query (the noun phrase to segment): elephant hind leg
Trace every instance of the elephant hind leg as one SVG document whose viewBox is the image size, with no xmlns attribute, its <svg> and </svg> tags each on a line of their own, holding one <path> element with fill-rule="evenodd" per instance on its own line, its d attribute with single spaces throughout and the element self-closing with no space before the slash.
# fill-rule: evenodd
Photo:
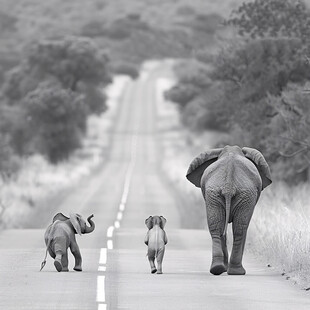
<svg viewBox="0 0 310 310">
<path fill-rule="evenodd" d="M 62 258 L 56 257 L 54 261 L 54 265 L 57 271 L 60 272 L 61 272 L 63 268 L 62 264 L 61 259 Z"/>
<path fill-rule="evenodd" d="M 224 200 L 218 200 L 219 198 L 218 196 L 214 196 L 214 193 L 210 191 L 206 197 L 206 203 L 208 223 L 209 231 L 211 235 L 212 239 L 212 261 L 211 265 L 210 272 L 215 275 L 219 275 L 227 271 L 228 254 L 227 250 L 226 241 L 226 236 L 223 236 L 223 234 L 225 223 L 225 207 Z"/>
<path fill-rule="evenodd" d="M 227 249 L 226 247 L 226 251 L 227 252 L 223 251 L 224 246 L 223 245 L 223 238 L 218 235 L 211 235 L 212 237 L 212 250 L 213 254 L 212 261 L 210 269 L 210 272 L 215 275 L 219 275 L 227 271 L 227 264 L 228 258 Z"/>
<path fill-rule="evenodd" d="M 232 251 L 229 264 L 228 270 L 228 274 L 231 275 L 244 275 L 246 272 L 242 264 L 242 259 L 244 250 L 245 240 L 246 240 L 247 226 L 245 226 L 242 228 L 239 227 L 238 230 L 233 224 L 233 232 L 234 238 Z"/>
<path fill-rule="evenodd" d="M 62 264 L 62 271 L 68 272 L 69 271 L 68 266 L 68 252 L 66 249 L 66 251 L 62 256 L 61 262 Z"/>
<path fill-rule="evenodd" d="M 233 275 L 244 275 L 246 272 L 242 265 L 242 261 L 244 250 L 247 232 L 248 227 L 252 216 L 257 199 L 257 194 L 250 191 L 245 191 L 238 196 L 238 200 L 235 202 L 236 206 L 232 221 L 233 235 L 234 239 L 233 244 L 228 271 L 228 274 Z"/>
<path fill-rule="evenodd" d="M 157 269 L 154 262 L 155 260 L 155 249 L 148 248 L 148 252 L 147 254 L 151 269 L 151 273 L 156 273 L 157 271 Z"/>
<path fill-rule="evenodd" d="M 55 237 L 52 243 L 53 243 L 52 247 L 53 247 L 55 255 L 54 260 L 54 265 L 57 271 L 59 272 L 63 271 L 63 261 L 64 263 L 63 256 L 67 252 L 66 249 L 66 241 L 65 237 Z"/>
<path fill-rule="evenodd" d="M 157 270 L 157 274 L 162 274 L 162 263 L 164 255 L 165 249 L 165 247 L 161 247 L 158 251 L 156 259 L 157 261 L 157 266 L 158 266 Z"/>
</svg>

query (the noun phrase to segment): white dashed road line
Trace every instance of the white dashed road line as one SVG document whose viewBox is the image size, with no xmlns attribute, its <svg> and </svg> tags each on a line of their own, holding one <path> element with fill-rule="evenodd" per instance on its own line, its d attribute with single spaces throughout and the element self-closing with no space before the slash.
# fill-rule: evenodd
<svg viewBox="0 0 310 310">
<path fill-rule="evenodd" d="M 107 250 L 106 248 L 102 248 L 100 252 L 100 256 L 99 263 L 101 265 L 105 265 L 107 261 Z"/>
<path fill-rule="evenodd" d="M 97 277 L 97 302 L 100 303 L 105 303 L 105 276 L 101 276 L 101 275 Z M 98 308 L 99 310 L 99 305 Z"/>
<path fill-rule="evenodd" d="M 119 209 L 113 226 L 110 226 L 107 230 L 107 248 L 101 248 L 100 253 L 98 272 L 106 272 L 107 256 L 107 250 L 113 250 L 113 239 L 112 241 L 114 230 L 120 228 L 121 222 L 123 218 L 123 212 L 125 211 L 128 195 L 133 173 L 134 166 L 136 161 L 137 135 L 132 136 L 131 149 L 131 157 L 129 165 L 127 169 L 121 201 L 119 205 Z M 98 310 L 107 310 L 105 287 L 105 276 L 101 275 L 98 275 L 97 280 L 97 296 Z"/>
</svg>

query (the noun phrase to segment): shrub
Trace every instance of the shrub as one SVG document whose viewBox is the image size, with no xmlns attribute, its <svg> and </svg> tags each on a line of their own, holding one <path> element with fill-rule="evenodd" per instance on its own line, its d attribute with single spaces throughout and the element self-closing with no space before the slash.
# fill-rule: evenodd
<svg viewBox="0 0 310 310">
<path fill-rule="evenodd" d="M 88 111 L 88 114 L 94 114 L 99 115 L 107 110 L 107 107 L 106 102 L 107 98 L 104 92 L 98 88 L 88 84 L 83 86 L 84 101 Z"/>
<path fill-rule="evenodd" d="M 199 88 L 191 84 L 181 84 L 174 86 L 170 89 L 164 93 L 165 98 L 168 100 L 179 104 L 180 107 L 183 108 L 199 94 Z"/>
<path fill-rule="evenodd" d="M 138 66 L 132 63 L 126 62 L 117 63 L 113 64 L 112 69 L 112 70 L 115 74 L 126 75 L 130 76 L 133 80 L 134 79 L 138 78 L 139 74 L 139 70 Z"/>
</svg>

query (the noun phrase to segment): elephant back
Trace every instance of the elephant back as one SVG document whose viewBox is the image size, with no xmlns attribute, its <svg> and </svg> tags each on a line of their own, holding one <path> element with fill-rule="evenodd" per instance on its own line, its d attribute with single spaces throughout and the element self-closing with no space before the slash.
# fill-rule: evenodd
<svg viewBox="0 0 310 310">
<path fill-rule="evenodd" d="M 219 155 L 222 151 L 222 148 L 217 148 L 219 149 L 214 149 L 204 152 L 199 155 L 191 162 L 187 172 L 186 174 L 186 178 L 197 187 L 201 188 L 201 179 L 204 172 L 206 168 L 216 161 L 217 161 Z"/>
</svg>

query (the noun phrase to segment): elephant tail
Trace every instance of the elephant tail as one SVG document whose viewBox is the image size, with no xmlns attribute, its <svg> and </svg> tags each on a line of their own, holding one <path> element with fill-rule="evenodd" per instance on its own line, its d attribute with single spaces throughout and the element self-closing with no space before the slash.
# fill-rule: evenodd
<svg viewBox="0 0 310 310">
<path fill-rule="evenodd" d="M 44 260 L 42 261 L 40 271 L 43 269 L 46 264 L 47 255 L 48 251 L 48 247 L 49 248 L 52 241 L 52 238 L 48 237 L 45 239 L 47 240 L 46 245 L 46 250 Z M 57 222 L 59 222 L 57 219 L 54 223 L 49 226 L 50 228 L 49 234 L 52 234 L 53 233 Z"/>
<path fill-rule="evenodd" d="M 42 270 L 46 264 L 47 255 L 48 249 L 50 245 L 51 241 L 51 239 L 49 239 L 47 244 L 46 249 L 44 260 L 42 261 L 40 271 L 42 271 Z"/>
<path fill-rule="evenodd" d="M 224 194 L 225 202 L 225 224 L 223 234 L 223 236 L 226 236 L 228 224 L 229 222 L 230 213 L 231 205 L 231 195 L 227 194 L 225 196 Z"/>
</svg>

